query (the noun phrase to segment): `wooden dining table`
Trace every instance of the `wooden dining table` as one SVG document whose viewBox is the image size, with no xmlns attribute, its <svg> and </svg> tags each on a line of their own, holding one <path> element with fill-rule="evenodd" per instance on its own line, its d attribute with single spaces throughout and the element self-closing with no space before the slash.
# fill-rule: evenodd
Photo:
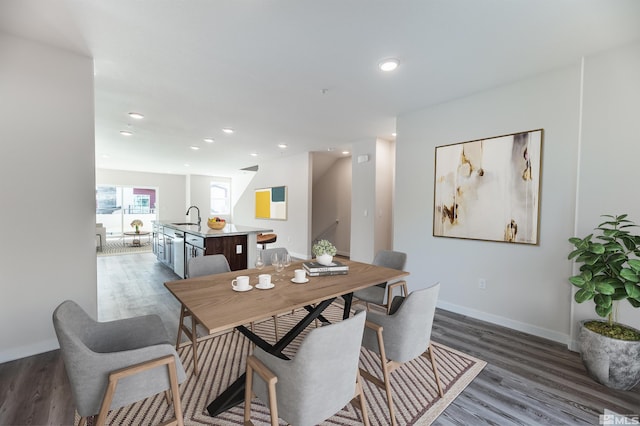
<svg viewBox="0 0 640 426">
<path fill-rule="evenodd" d="M 321 313 L 338 297 L 344 298 L 344 318 L 348 318 L 351 307 L 353 292 L 381 283 L 397 280 L 407 276 L 407 272 L 359 262 L 341 259 L 341 262 L 349 266 L 349 274 L 308 277 L 308 282 L 299 284 L 292 281 L 295 269 L 302 269 L 302 262 L 295 262 L 283 272 L 279 279 L 271 266 L 260 269 L 248 269 L 175 281 L 164 283 L 167 288 L 195 317 L 211 334 L 222 332 L 235 328 L 262 349 L 284 359 L 288 359 L 282 352 L 307 326 L 317 319 L 328 323 Z M 307 315 L 274 344 L 270 344 L 244 325 L 268 318 L 300 308 L 308 310 Z M 242 402 L 244 397 L 245 374 L 243 374 L 231 385 L 208 405 L 207 409 L 210 415 L 214 416 Z M 251 290 L 240 292 L 232 289 L 231 281 L 242 274 L 250 277 Z M 258 274 L 271 273 L 275 285 L 272 289 L 265 290 L 257 289 Z M 341 349 L 336 348 L 336 354 Z"/>
</svg>

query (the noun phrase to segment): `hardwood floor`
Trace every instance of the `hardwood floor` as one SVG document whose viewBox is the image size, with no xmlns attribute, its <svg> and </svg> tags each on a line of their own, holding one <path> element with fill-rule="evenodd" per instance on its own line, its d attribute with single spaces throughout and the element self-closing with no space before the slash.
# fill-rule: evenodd
<svg viewBox="0 0 640 426">
<path fill-rule="evenodd" d="M 598 384 L 586 376 L 578 355 L 569 351 L 562 345 L 543 339 L 445 311 L 437 310 L 432 336 L 434 340 L 487 361 L 488 365 L 480 374 L 433 424 L 440 425 L 597 425 L 605 408 L 621 414 L 640 415 L 640 385 L 631 391 L 614 391 Z M 70 389 L 58 350 L 0 365 L 0 425 L 69 425 L 73 423 L 74 412 Z M 179 305 L 164 287 L 163 282 L 179 278 L 171 271 L 157 262 L 151 253 L 98 258 L 98 277 L 99 317 L 101 321 L 152 313 L 160 314 L 171 339 L 176 337 Z"/>
</svg>

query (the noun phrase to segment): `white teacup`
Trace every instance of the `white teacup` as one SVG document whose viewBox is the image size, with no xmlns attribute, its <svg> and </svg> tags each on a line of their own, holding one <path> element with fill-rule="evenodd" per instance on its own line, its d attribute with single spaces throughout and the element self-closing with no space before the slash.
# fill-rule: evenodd
<svg viewBox="0 0 640 426">
<path fill-rule="evenodd" d="M 271 285 L 271 275 L 269 274 L 261 274 L 258 276 L 259 286 L 263 287 L 267 287 Z"/>
<path fill-rule="evenodd" d="M 298 282 L 302 282 L 305 281 L 306 277 L 306 274 L 304 269 L 296 269 L 294 272 L 294 280 Z"/>
<path fill-rule="evenodd" d="M 249 283 L 249 276 L 239 276 L 235 278 L 237 279 L 232 280 L 232 286 L 234 290 L 242 291 L 244 290 L 248 290 L 250 286 Z"/>
</svg>

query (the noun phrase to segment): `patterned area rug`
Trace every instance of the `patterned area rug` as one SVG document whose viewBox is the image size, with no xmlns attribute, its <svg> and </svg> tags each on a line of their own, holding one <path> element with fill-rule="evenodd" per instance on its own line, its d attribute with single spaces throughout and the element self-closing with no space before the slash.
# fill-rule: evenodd
<svg viewBox="0 0 640 426">
<path fill-rule="evenodd" d="M 485 366 L 486 362 L 434 342 L 440 377 L 445 394 L 443 398 L 439 397 L 429 361 L 424 357 L 409 362 L 391 374 L 398 425 L 430 425 L 480 372 Z M 212 419 L 206 411 L 207 405 L 231 383 L 245 371 L 245 361 L 252 348 L 251 342 L 238 332 L 234 331 L 211 338 L 203 339 L 198 346 L 200 373 L 196 379 L 191 375 L 192 360 L 190 347 L 181 347 L 179 353 L 187 372 L 187 380 L 180 386 L 185 425 L 206 425 L 229 426 L 243 425 L 243 403 Z M 109 413 L 107 424 L 122 425 L 151 425 L 160 423 L 172 416 L 173 408 L 169 407 L 161 393 L 155 397 Z M 364 392 L 372 426 L 388 426 L 390 422 L 384 391 L 363 379 Z M 360 410 L 350 404 L 321 426 L 349 426 L 362 424 Z M 265 405 L 256 398 L 252 403 L 252 421 L 256 426 L 269 425 L 269 412 Z M 380 377 L 379 358 L 372 352 L 362 348 L 361 367 Z M 256 324 L 256 332 L 271 343 L 275 340 L 272 319 Z M 279 328 L 286 331 L 306 313 L 301 310 L 292 315 L 285 315 L 279 318 Z M 342 318 L 342 308 L 335 304 L 325 310 L 325 316 L 331 320 Z M 302 335 L 287 348 L 286 355 L 294 355 Z M 279 425 L 287 425 L 282 420 Z"/>
<path fill-rule="evenodd" d="M 101 252 L 98 248 L 96 252 L 97 256 L 108 256 L 152 252 L 152 245 L 148 240 L 148 236 L 142 236 L 140 246 L 134 246 L 131 244 L 132 238 L 128 236 L 124 242 L 121 238 L 113 239 L 108 239 L 103 245 Z"/>
</svg>

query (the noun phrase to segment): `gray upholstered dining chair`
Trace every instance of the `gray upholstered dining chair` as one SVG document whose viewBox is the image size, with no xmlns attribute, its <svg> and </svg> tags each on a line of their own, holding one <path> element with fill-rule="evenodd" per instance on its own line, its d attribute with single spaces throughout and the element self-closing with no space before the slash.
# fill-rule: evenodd
<svg viewBox="0 0 640 426">
<path fill-rule="evenodd" d="M 362 343 L 364 347 L 375 352 L 380 356 L 383 381 L 364 370 L 360 370 L 362 377 L 380 387 L 386 390 L 388 406 L 392 425 L 396 426 L 396 421 L 392 396 L 390 380 L 390 373 L 410 361 L 422 355 L 430 359 L 440 397 L 443 393 L 437 367 L 437 361 L 431 345 L 430 337 L 440 284 L 437 283 L 428 288 L 414 291 L 405 298 L 397 295 L 391 303 L 391 310 L 389 315 L 373 312 L 368 312 L 366 326 Z"/>
<path fill-rule="evenodd" d="M 216 255 L 200 256 L 189 259 L 188 266 L 188 277 L 192 278 L 207 275 L 229 272 L 231 271 L 229 264 L 225 256 L 221 254 Z M 180 345 L 183 332 L 189 339 L 193 354 L 192 358 L 193 362 L 193 375 L 198 376 L 197 339 L 198 335 L 197 330 L 198 321 L 184 305 L 181 305 L 179 324 L 176 345 L 177 350 Z M 191 317 L 191 321 L 190 328 L 185 322 L 185 318 Z"/>
<path fill-rule="evenodd" d="M 272 255 L 276 254 L 280 257 L 289 254 L 287 248 L 283 247 L 264 249 L 260 251 L 261 256 L 265 266 L 272 266 Z M 279 339 L 278 328 L 278 315 L 273 316 L 274 321 L 275 333 L 275 339 L 277 340 Z"/>
<path fill-rule="evenodd" d="M 363 311 L 350 318 L 334 324 L 311 330 L 302 342 L 296 355 L 292 360 L 283 360 L 256 347 L 254 354 L 248 358 L 245 393 L 245 425 L 251 425 L 250 417 L 252 393 L 269 406 L 272 426 L 278 426 L 278 418 L 282 418 L 290 424 L 298 426 L 311 426 L 319 423 L 335 414 L 351 401 L 359 402 L 364 424 L 369 425 L 367 410 L 358 370 L 361 338 L 363 331 L 366 313 Z"/>
<path fill-rule="evenodd" d="M 277 247 L 277 248 L 273 248 L 265 249 L 261 250 L 262 259 L 265 264 L 265 266 L 269 266 L 272 265 L 272 255 L 277 253 L 279 257 L 289 253 L 286 247 Z"/>
<path fill-rule="evenodd" d="M 406 281 L 400 280 L 389 283 L 385 282 L 354 292 L 353 297 L 366 303 L 367 310 L 369 310 L 369 303 L 371 303 L 385 307 L 388 314 L 393 296 L 393 291 L 396 287 L 400 287 L 402 295 L 407 296 L 408 292 Z M 372 264 L 398 270 L 404 270 L 407 257 L 406 253 L 396 251 L 382 250 L 377 253 Z"/>
<path fill-rule="evenodd" d="M 170 424 L 184 424 L 178 384 L 185 380 L 185 373 L 179 358 L 168 337 L 160 317 L 151 315 L 106 322 L 96 322 L 77 303 L 68 300 L 58 305 L 53 314 L 53 323 L 60 346 L 63 360 L 69 378 L 77 412 L 81 416 L 80 425 L 84 425 L 88 417 L 98 415 L 97 424 L 104 425 L 109 410 L 119 408 L 164 391 L 170 404 L 173 400 L 175 417 Z"/>
</svg>

